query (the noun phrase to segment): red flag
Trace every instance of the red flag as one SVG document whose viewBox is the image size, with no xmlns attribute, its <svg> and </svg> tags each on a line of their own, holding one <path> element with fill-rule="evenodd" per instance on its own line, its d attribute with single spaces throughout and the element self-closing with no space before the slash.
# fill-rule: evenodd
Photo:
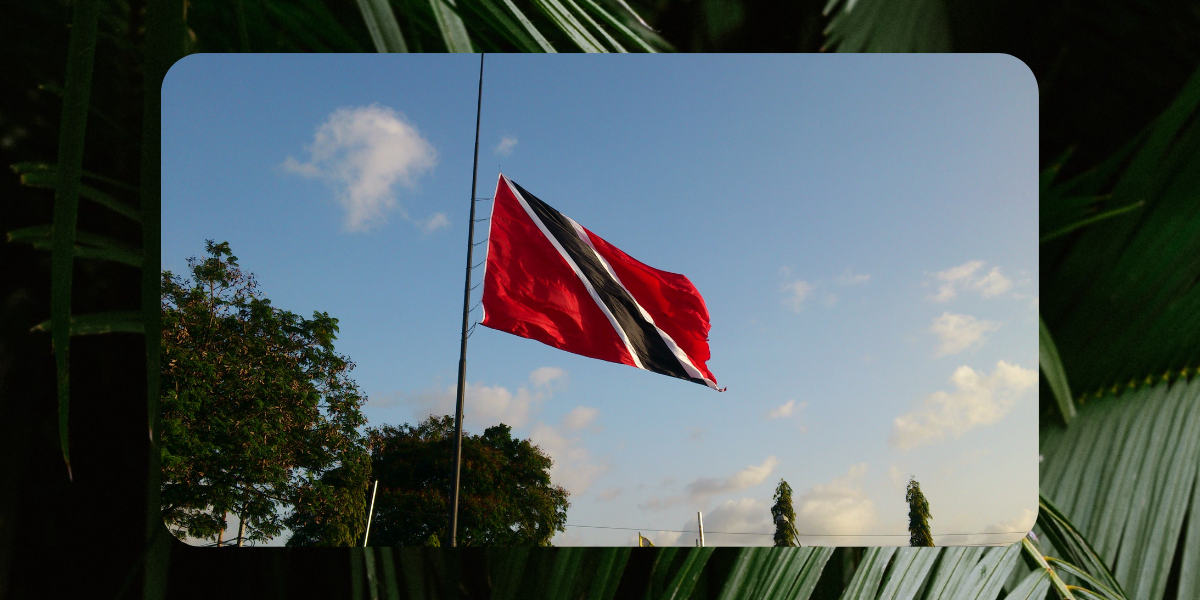
<svg viewBox="0 0 1200 600">
<path fill-rule="evenodd" d="M 566 351 L 676 377 L 718 389 L 715 379 L 705 364 L 710 356 L 708 347 L 709 317 L 703 298 L 685 276 L 658 270 L 637 261 L 501 175 L 497 185 L 490 224 L 483 294 L 484 326 L 535 340 Z"/>
</svg>

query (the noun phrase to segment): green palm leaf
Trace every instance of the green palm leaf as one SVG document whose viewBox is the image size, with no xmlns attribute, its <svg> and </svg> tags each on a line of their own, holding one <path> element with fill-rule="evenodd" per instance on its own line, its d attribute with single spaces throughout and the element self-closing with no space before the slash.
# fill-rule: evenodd
<svg viewBox="0 0 1200 600">
<path fill-rule="evenodd" d="M 1200 212 L 1195 211 L 1195 190 L 1200 186 L 1200 74 L 1198 69 L 1173 103 L 1146 130 L 1103 164 L 1063 184 L 1044 186 L 1043 215 L 1051 215 L 1051 229 L 1080 220 L 1081 215 L 1108 216 L 1041 244 L 1042 275 L 1047 294 L 1041 311 L 1060 356 L 1064 372 L 1077 390 L 1084 390 L 1077 416 L 1069 428 L 1045 422 L 1041 430 L 1043 516 L 1038 523 L 1057 551 L 1082 572 L 1078 579 L 1096 586 L 1091 592 L 1158 600 L 1166 595 L 1171 570 L 1179 570 L 1178 598 L 1196 597 L 1200 567 L 1200 508 L 1195 491 L 1200 464 L 1200 381 L 1187 378 L 1197 367 L 1200 351 L 1194 339 L 1200 323 Z"/>
<path fill-rule="evenodd" d="M 827 40 L 825 46 L 841 52 L 947 52 L 952 50 L 948 17 L 944 0 L 830 0 L 822 12 L 831 16 L 825 30 Z"/>
<path fill-rule="evenodd" d="M 1073 542 L 1075 535 L 1059 535 L 1054 544 L 1061 550 L 1074 553 L 1072 562 L 1086 566 L 1092 553 L 1113 569 L 1116 581 L 1135 598 L 1154 600 L 1164 597 L 1169 568 L 1143 568 L 1147 565 L 1170 565 L 1182 545 L 1180 599 L 1185 590 L 1195 591 L 1196 573 L 1200 568 L 1200 528 L 1193 526 L 1199 515 L 1193 495 L 1200 461 L 1200 380 L 1180 381 L 1144 387 L 1087 403 L 1069 429 L 1048 426 L 1041 431 L 1041 451 L 1044 457 L 1041 479 L 1042 494 L 1048 499 L 1046 510 L 1056 506 L 1077 528 L 1095 549 Z M 1184 532 L 1184 521 L 1194 524 Z"/>
<path fill-rule="evenodd" d="M 384 53 L 400 53 L 409 52 L 391 5 L 387 0 L 358 0 L 358 5 L 368 29 L 377 52 Z"/>
<path fill-rule="evenodd" d="M 1193 336 L 1200 324 L 1200 252 L 1200 213 L 1196 212 L 1194 190 L 1200 188 L 1200 121 L 1195 118 L 1200 106 L 1200 73 L 1198 69 L 1171 106 L 1114 159 L 1070 181 L 1052 187 L 1043 198 L 1043 214 L 1110 215 L 1125 208 L 1131 209 L 1041 244 L 1042 279 L 1046 282 L 1042 315 L 1074 388 L 1094 397 L 1114 393 L 1123 388 L 1179 377 L 1200 365 L 1200 350 Z M 1079 219 L 1063 217 L 1054 221 L 1068 224 Z"/>
</svg>

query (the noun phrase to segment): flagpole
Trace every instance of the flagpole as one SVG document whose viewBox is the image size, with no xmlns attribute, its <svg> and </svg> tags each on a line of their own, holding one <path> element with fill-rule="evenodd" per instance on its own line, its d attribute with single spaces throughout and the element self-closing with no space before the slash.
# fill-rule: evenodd
<svg viewBox="0 0 1200 600">
<path fill-rule="evenodd" d="M 458 370 L 458 379 L 455 422 L 455 437 L 453 451 L 453 469 L 449 513 L 449 546 L 456 547 L 456 533 L 458 513 L 458 498 L 460 479 L 462 432 L 462 415 L 464 406 L 466 357 L 470 300 L 473 240 L 475 213 L 477 173 L 484 55 L 481 53 L 477 103 L 477 115 L 472 183 L 470 205 L 470 212 L 463 309 L 460 355 Z"/>
<path fill-rule="evenodd" d="M 373 514 L 373 510 L 378 484 L 378 479 L 375 480 L 368 515 L 368 519 L 364 536 L 363 547 L 366 547 L 369 536 L 369 531 Z"/>
</svg>

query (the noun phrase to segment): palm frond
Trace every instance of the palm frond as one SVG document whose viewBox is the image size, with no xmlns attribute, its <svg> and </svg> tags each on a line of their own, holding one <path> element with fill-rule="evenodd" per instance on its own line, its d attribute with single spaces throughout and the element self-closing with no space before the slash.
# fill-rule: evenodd
<svg viewBox="0 0 1200 600">
<path fill-rule="evenodd" d="M 831 15 L 825 30 L 827 40 L 825 46 L 841 52 L 947 52 L 952 50 L 949 22 L 945 0 L 830 0 L 823 11 L 825 15 Z"/>
<path fill-rule="evenodd" d="M 1042 196 L 1043 215 L 1051 215 L 1052 228 L 1087 218 L 1107 217 L 1042 244 L 1040 258 L 1046 294 L 1041 312 L 1074 389 L 1093 397 L 1116 393 L 1127 387 L 1151 384 L 1185 375 L 1200 365 L 1200 349 L 1193 333 L 1200 324 L 1200 212 L 1196 211 L 1195 191 L 1200 186 L 1200 72 L 1196 71 L 1174 102 L 1146 131 L 1110 160 L 1068 182 L 1053 186 Z"/>
<path fill-rule="evenodd" d="M 1082 535 L 1078 536 L 1043 518 L 1044 531 L 1055 538 L 1054 545 L 1071 557 L 1073 563 L 1087 567 L 1095 554 L 1112 570 L 1116 581 L 1133 598 L 1157 600 L 1165 596 L 1169 567 L 1143 568 L 1147 565 L 1170 565 L 1179 552 L 1182 559 L 1179 598 L 1194 597 L 1200 565 L 1200 514 L 1194 492 L 1200 463 L 1200 379 L 1158 383 L 1086 403 L 1070 428 L 1043 427 L 1041 434 L 1043 511 L 1052 517 L 1069 518 Z M 1077 539 L 1084 537 L 1090 542 L 1092 550 Z"/>
</svg>

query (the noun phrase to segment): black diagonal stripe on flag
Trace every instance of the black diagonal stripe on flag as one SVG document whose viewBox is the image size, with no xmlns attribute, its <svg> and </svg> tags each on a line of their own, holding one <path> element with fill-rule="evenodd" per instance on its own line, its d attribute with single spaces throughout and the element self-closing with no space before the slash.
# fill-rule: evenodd
<svg viewBox="0 0 1200 600">
<path fill-rule="evenodd" d="M 563 215 L 514 182 L 510 181 L 550 233 L 573 260 L 620 326 L 642 365 L 646 370 L 687 380 L 703 385 L 708 385 L 704 380 L 690 376 L 661 336 L 653 323 L 646 320 L 638 309 L 635 301 L 618 281 L 614 279 L 589 246 L 580 238 L 571 222 Z"/>
</svg>

